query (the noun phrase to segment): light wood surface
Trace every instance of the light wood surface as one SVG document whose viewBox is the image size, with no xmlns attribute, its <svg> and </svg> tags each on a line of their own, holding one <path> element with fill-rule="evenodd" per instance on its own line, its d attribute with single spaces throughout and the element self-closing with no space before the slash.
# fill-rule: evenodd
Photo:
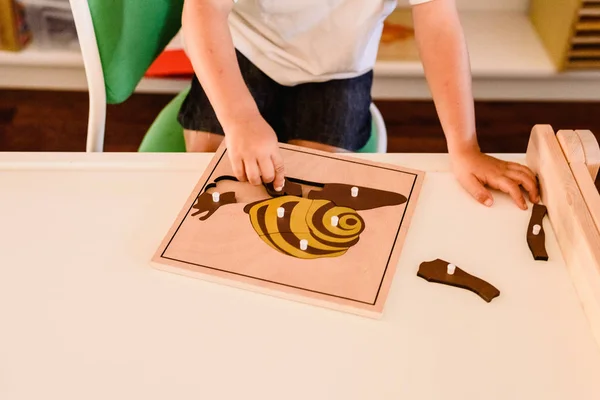
<svg viewBox="0 0 600 400">
<path fill-rule="evenodd" d="M 549 216 L 567 266 L 572 274 L 573 283 L 577 289 L 597 341 L 600 346 L 600 234 L 572 172 L 558 139 L 550 125 L 538 125 L 533 128 L 527 151 L 527 165 L 538 175 L 542 201 L 547 207 Z M 567 154 L 571 156 L 582 154 L 582 150 L 572 149 L 578 141 L 577 135 L 568 135 L 568 131 L 561 131 Z M 581 163 L 578 172 L 585 172 L 585 177 L 590 178 L 585 165 Z"/>
<path fill-rule="evenodd" d="M 98 154 L 0 153 L 0 322 L 0 400 L 212 399 L 317 400 L 417 400 L 596 399 L 600 389 L 600 355 L 549 222 L 545 221 L 549 262 L 534 262 L 525 239 L 530 213 L 516 208 L 509 197 L 497 193 L 493 208 L 482 207 L 463 192 L 449 171 L 448 155 L 394 154 L 356 156 L 428 172 L 398 266 L 382 320 L 373 320 L 158 271 L 149 265 L 150 258 L 211 159 L 209 154 Z M 416 275 L 420 262 L 437 258 L 448 260 L 489 281 L 503 293 L 490 304 L 465 290 L 427 282 Z M 496 155 L 504 159 L 524 163 L 524 155 Z"/>
<path fill-rule="evenodd" d="M 600 169 L 600 146 L 594 134 L 589 130 L 576 130 L 577 135 L 578 135 L 582 145 L 584 153 L 585 161 L 591 176 L 592 180 L 596 180 L 598 174 Z"/>
<path fill-rule="evenodd" d="M 585 164 L 585 156 L 584 149 L 578 134 L 572 130 L 559 130 L 556 134 L 557 139 L 568 163 L 580 163 Z"/>
<path fill-rule="evenodd" d="M 594 171 L 596 166 L 592 161 L 592 174 L 586 162 L 586 156 L 588 153 L 593 160 L 593 155 L 598 149 L 598 144 L 593 134 L 589 131 L 574 131 L 564 130 L 557 132 L 557 137 L 576 181 L 580 191 L 598 231 L 600 231 L 600 195 L 595 185 L 595 176 Z M 586 148 L 581 138 L 582 136 L 586 138 Z"/>
<path fill-rule="evenodd" d="M 423 172 L 381 163 L 377 163 L 281 144 L 287 177 L 317 184 L 348 184 L 348 196 L 352 186 L 369 188 L 358 192 L 358 196 L 367 196 L 369 189 L 383 191 L 373 195 L 385 197 L 385 192 L 398 193 L 409 200 L 402 204 L 357 211 L 343 206 L 340 212 L 356 214 L 364 230 L 357 238 L 358 242 L 340 256 L 312 258 L 293 257 L 268 246 L 279 245 L 288 252 L 294 252 L 295 241 L 287 242 L 274 231 L 255 232 L 248 214 L 244 213 L 245 206 L 261 199 L 256 192 L 262 191 L 262 199 L 269 199 L 265 189 L 258 189 L 248 183 L 219 181 L 215 190 L 234 191 L 238 203 L 221 207 L 205 221 L 200 221 L 192 207 L 208 185 L 222 177 L 234 175 L 227 151 L 223 144 L 186 201 L 181 206 L 181 211 L 164 238 L 152 260 L 157 268 L 194 277 L 233 285 L 238 287 L 378 318 L 383 312 L 388 293 L 418 199 L 424 176 Z M 336 239 L 329 235 L 326 221 L 322 229 L 308 229 L 304 221 L 319 208 L 328 208 L 330 201 L 313 202 L 307 198 L 293 197 L 290 201 L 302 203 L 298 208 L 306 210 L 301 221 L 296 221 L 297 229 L 291 231 L 295 238 L 306 239 L 311 248 L 331 248 L 314 238 L 317 233 L 329 242 Z M 269 213 L 257 218 L 267 226 L 277 225 L 277 213 Z M 339 235 L 343 233 L 339 228 L 330 228 Z"/>
</svg>

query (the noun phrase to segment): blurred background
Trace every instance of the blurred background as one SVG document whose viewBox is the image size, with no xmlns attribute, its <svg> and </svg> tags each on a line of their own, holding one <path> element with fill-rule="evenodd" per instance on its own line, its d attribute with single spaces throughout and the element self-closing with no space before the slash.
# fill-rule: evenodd
<svg viewBox="0 0 600 400">
<path fill-rule="evenodd" d="M 475 95 L 478 133 L 483 151 L 492 153 L 525 152 L 531 127 L 536 124 L 550 124 L 556 129 L 590 129 L 600 138 L 600 0 L 569 1 L 561 0 L 462 0 L 458 2 L 470 52 Z M 0 151 L 85 151 L 89 104 L 84 66 L 69 0 L 0 0 Z M 399 8 L 385 22 L 375 74 L 373 97 L 383 116 L 387 128 L 388 152 L 446 152 L 446 143 L 423 74 L 414 42 L 409 8 Z M 135 152 L 155 118 L 168 103 L 188 85 L 192 71 L 177 35 L 148 69 L 132 96 L 120 103 L 108 105 L 104 152 Z"/>
</svg>

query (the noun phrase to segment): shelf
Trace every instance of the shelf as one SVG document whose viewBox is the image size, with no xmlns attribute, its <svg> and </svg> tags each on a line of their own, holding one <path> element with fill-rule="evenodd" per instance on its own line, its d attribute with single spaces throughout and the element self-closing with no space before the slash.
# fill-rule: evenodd
<svg viewBox="0 0 600 400">
<path fill-rule="evenodd" d="M 32 42 L 27 48 L 19 52 L 0 51 L 0 66 L 39 67 L 58 68 L 83 68 L 83 61 L 81 53 L 78 49 L 58 49 L 44 48 L 35 42 Z M 0 76 L 0 83 L 2 79 Z"/>
<path fill-rule="evenodd" d="M 521 11 L 462 11 L 461 17 L 469 50 L 473 80 L 473 91 L 476 99 L 511 99 L 600 100 L 600 71 L 576 71 L 558 74 L 526 14 Z M 87 90 L 87 85 L 80 52 L 71 50 L 43 50 L 35 44 L 20 53 L 0 52 L 0 88 L 21 88 L 63 90 Z M 428 99 L 430 96 L 420 61 L 379 61 L 375 67 L 374 98 L 406 99 Z M 142 79 L 136 92 L 176 93 L 186 87 L 189 82 L 173 79 Z"/>
<path fill-rule="evenodd" d="M 470 11 L 461 13 L 461 18 L 470 53 L 473 77 L 486 76 L 547 76 L 555 73 L 555 69 L 525 14 L 519 12 L 483 11 Z M 81 54 L 75 50 L 44 50 L 34 43 L 21 53 L 0 52 L 0 65 L 40 66 L 59 67 L 83 67 Z M 423 76 L 423 71 L 420 62 L 392 61 L 378 61 L 375 70 L 376 74 L 384 76 Z"/>
<path fill-rule="evenodd" d="M 461 19 L 470 55 L 471 68 L 473 77 L 515 77 L 550 76 L 556 74 L 556 70 L 525 13 L 511 11 L 470 11 L 461 13 Z M 379 61 L 374 72 L 381 76 L 423 76 L 423 69 L 420 62 Z"/>
</svg>

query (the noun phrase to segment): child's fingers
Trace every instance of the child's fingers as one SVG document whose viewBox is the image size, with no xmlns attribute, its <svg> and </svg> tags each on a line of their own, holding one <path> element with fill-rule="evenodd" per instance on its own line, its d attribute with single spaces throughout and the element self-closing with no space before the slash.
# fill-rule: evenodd
<svg viewBox="0 0 600 400">
<path fill-rule="evenodd" d="M 537 185 L 535 180 L 532 180 L 530 176 L 526 173 L 520 170 L 509 170 L 506 172 L 506 176 L 514 181 L 518 184 L 522 186 L 528 192 L 530 201 L 535 203 L 539 196 Z"/>
<path fill-rule="evenodd" d="M 241 182 L 245 182 L 247 179 L 243 160 L 239 157 L 235 157 L 231 159 L 231 166 L 235 177 Z"/>
<path fill-rule="evenodd" d="M 508 170 L 513 170 L 520 171 L 528 175 L 532 181 L 536 181 L 536 177 L 534 173 L 527 167 L 521 164 L 510 162 L 508 164 Z"/>
<path fill-rule="evenodd" d="M 269 183 L 273 182 L 275 176 L 275 172 L 273 164 L 270 157 L 266 156 L 259 159 L 258 164 L 262 178 L 263 183 Z"/>
<path fill-rule="evenodd" d="M 261 179 L 259 167 L 255 158 L 250 160 L 244 160 L 246 175 L 249 182 L 253 185 L 257 186 L 261 184 Z"/>
<path fill-rule="evenodd" d="M 469 194 L 479 202 L 489 207 L 493 204 L 493 198 L 491 194 L 477 178 L 473 174 L 468 174 L 467 178 L 462 178 L 461 181 L 462 184 Z"/>
<path fill-rule="evenodd" d="M 514 163 L 509 163 L 508 168 L 509 172 L 517 172 L 522 179 L 521 179 L 523 186 L 529 193 L 530 201 L 537 203 L 539 200 L 539 189 L 537 179 L 534 173 L 530 169 L 523 165 Z"/>
<path fill-rule="evenodd" d="M 499 176 L 494 183 L 497 188 L 510 195 L 518 206 L 523 210 L 527 209 L 527 206 L 519 185 L 515 182 L 509 178 L 505 176 Z"/>
<path fill-rule="evenodd" d="M 271 156 L 272 164 L 274 169 L 274 173 L 273 186 L 276 191 L 282 191 L 285 181 L 285 176 L 284 174 L 285 170 L 283 160 L 278 150 Z"/>
</svg>

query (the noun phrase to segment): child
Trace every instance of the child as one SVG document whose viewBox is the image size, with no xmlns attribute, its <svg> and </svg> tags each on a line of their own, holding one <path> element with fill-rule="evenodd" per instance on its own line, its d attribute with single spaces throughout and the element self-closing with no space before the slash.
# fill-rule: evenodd
<svg viewBox="0 0 600 400">
<path fill-rule="evenodd" d="M 183 104 L 179 119 L 185 130 L 187 151 L 215 151 L 224 137 L 236 178 L 256 184 L 271 182 L 280 191 L 284 181 L 284 166 L 277 142 L 282 142 L 329 151 L 354 151 L 364 146 L 370 135 L 370 111 L 373 71 L 384 19 L 397 7 L 397 0 L 185 0 L 182 19 L 182 29 L 188 55 L 196 73 L 190 94 Z M 539 202 L 535 175 L 525 166 L 496 159 L 481 153 L 477 142 L 468 54 L 454 0 L 403 0 L 412 6 L 415 35 L 425 73 L 447 141 L 454 174 L 463 187 L 479 202 L 491 207 L 494 198 L 484 185 L 507 192 L 521 209 L 527 209 L 521 186 L 528 192 L 530 201 Z"/>
</svg>

